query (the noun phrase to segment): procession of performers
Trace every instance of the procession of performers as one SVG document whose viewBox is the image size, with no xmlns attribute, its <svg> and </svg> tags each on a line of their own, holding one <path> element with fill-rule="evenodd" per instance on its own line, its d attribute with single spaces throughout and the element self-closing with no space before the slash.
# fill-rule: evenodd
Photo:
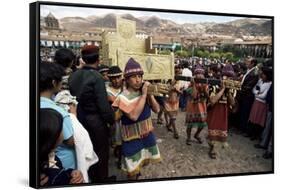
<svg viewBox="0 0 281 190">
<path fill-rule="evenodd" d="M 139 62 L 132 58 L 128 60 L 123 71 L 117 66 L 99 65 L 99 47 L 92 45 L 85 45 L 82 49 L 79 59 L 80 66 L 72 70 L 75 57 L 69 48 L 56 51 L 56 58 L 54 63 L 42 62 L 40 68 L 40 105 L 42 116 L 40 123 L 40 149 L 44 150 L 40 156 L 40 185 L 45 186 L 82 183 L 104 183 L 116 180 L 116 176 L 109 176 L 108 165 L 110 148 L 113 148 L 117 168 L 125 172 L 128 180 L 137 180 L 141 174 L 143 166 L 157 162 L 161 162 L 161 156 L 154 132 L 156 125 L 152 120 L 152 112 L 156 114 L 158 124 L 163 123 L 162 112 L 165 116 L 165 124 L 168 130 L 173 132 L 173 138 L 179 139 L 178 129 L 182 127 L 186 128 L 186 145 L 192 146 L 192 129 L 196 128 L 193 137 L 196 143 L 203 144 L 205 139 L 200 135 L 203 129 L 209 130 L 207 140 L 210 152 L 206 152 L 212 160 L 218 157 L 217 151 L 218 147 L 228 147 L 227 138 L 230 125 L 234 125 L 232 116 L 242 125 L 236 127 L 252 139 L 260 138 L 259 144 L 254 147 L 267 149 L 263 158 L 272 158 L 272 115 L 273 109 L 272 62 L 267 61 L 259 69 L 256 59 L 250 57 L 245 60 L 245 65 L 248 69 L 243 72 L 242 65 L 234 64 L 227 61 L 222 64 L 204 65 L 200 59 L 195 63 L 181 63 L 175 64 L 175 78 L 166 83 L 169 88 L 162 97 L 150 92 L 149 88 L 155 84 L 143 80 L 144 72 Z M 177 126 L 176 121 L 180 111 L 185 112 L 185 126 Z M 228 80 L 239 81 L 239 89 L 233 88 L 224 82 Z M 182 81 L 176 76 L 188 76 L 184 74 L 188 72 L 189 81 Z M 43 134 L 50 134 L 49 138 L 45 138 Z"/>
</svg>

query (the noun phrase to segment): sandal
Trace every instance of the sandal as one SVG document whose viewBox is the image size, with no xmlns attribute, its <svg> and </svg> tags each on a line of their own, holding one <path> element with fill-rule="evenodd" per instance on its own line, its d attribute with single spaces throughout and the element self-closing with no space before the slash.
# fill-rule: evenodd
<svg viewBox="0 0 281 190">
<path fill-rule="evenodd" d="M 168 126 L 170 125 L 166 125 L 166 127 L 168 131 L 169 132 L 173 132 L 172 128 L 170 127 Z"/>
<path fill-rule="evenodd" d="M 198 136 L 194 136 L 194 138 L 199 142 L 197 143 L 202 144 L 203 143 L 202 139 Z"/>
<path fill-rule="evenodd" d="M 215 153 L 217 152 L 211 152 L 210 150 L 209 155 L 211 159 L 216 159 L 217 154 Z"/>
<path fill-rule="evenodd" d="M 186 140 L 186 145 L 191 145 L 191 140 L 189 139 Z"/>
</svg>

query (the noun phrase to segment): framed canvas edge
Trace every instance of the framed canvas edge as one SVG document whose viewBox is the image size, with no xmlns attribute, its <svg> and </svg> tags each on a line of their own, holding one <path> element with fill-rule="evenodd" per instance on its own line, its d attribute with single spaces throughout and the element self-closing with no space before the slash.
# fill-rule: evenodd
<svg viewBox="0 0 281 190">
<path fill-rule="evenodd" d="M 219 16 L 228 16 L 241 17 L 256 18 L 271 19 L 272 23 L 272 50 L 273 72 L 273 78 L 272 85 L 274 85 L 275 62 L 274 61 L 275 54 L 274 47 L 274 16 L 266 15 L 242 14 L 233 13 L 211 12 L 200 11 L 180 10 L 164 9 L 141 7 L 129 7 L 123 6 L 101 5 L 78 3 L 52 2 L 46 1 L 37 1 L 29 4 L 29 42 L 29 47 L 30 51 L 29 56 L 30 63 L 29 64 L 30 69 L 29 86 L 29 92 L 30 94 L 29 99 L 30 103 L 29 108 L 29 186 L 37 189 L 40 188 L 39 181 L 40 177 L 38 167 L 38 132 L 37 128 L 39 119 L 39 102 L 40 102 L 38 81 L 40 56 L 40 5 L 61 6 L 82 7 L 95 8 L 118 9 L 140 11 L 149 11 L 171 13 L 193 14 L 197 14 Z M 250 175 L 273 174 L 275 173 L 274 162 L 274 154 L 273 152 L 272 163 L 272 171 L 260 172 L 255 172 L 237 173 L 213 175 L 199 176 L 187 176 L 168 178 L 163 178 L 149 179 L 134 181 L 124 181 L 112 182 L 105 184 L 85 184 L 73 185 L 53 186 L 47 188 L 66 187 L 77 187 L 81 186 L 104 185 L 145 182 L 151 182 L 175 180 L 208 178 L 227 177 L 245 176 Z M 275 135 L 274 130 L 275 126 L 274 119 L 274 111 L 272 116 L 273 122 L 273 151 L 275 147 Z M 273 87 L 273 111 L 274 109 L 274 89 Z"/>
</svg>

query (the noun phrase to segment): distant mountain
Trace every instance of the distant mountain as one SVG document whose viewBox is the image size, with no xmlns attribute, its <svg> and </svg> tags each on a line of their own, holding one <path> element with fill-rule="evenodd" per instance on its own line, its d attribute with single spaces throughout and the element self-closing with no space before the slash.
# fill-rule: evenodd
<svg viewBox="0 0 281 190">
<path fill-rule="evenodd" d="M 93 15 L 91 16 L 86 17 L 87 20 L 91 21 L 95 20 L 99 18 L 98 16 Z"/>
<path fill-rule="evenodd" d="M 233 21 L 228 22 L 227 24 L 232 25 L 238 27 L 240 27 L 251 24 L 256 25 L 260 25 L 264 23 L 266 21 L 258 19 L 252 19 L 246 18 L 244 19 L 240 19 Z"/>
<path fill-rule="evenodd" d="M 74 22 L 72 23 L 80 22 L 87 23 L 90 21 L 88 19 L 81 17 L 65 17 L 61 19 L 60 20 L 61 23 L 65 23 Z"/>
<path fill-rule="evenodd" d="M 130 14 L 123 14 L 125 15 L 121 15 L 121 19 L 122 18 L 134 21 L 136 22 L 136 25 L 138 29 L 144 29 L 145 27 L 145 22 L 141 19 L 137 18 Z"/>
<path fill-rule="evenodd" d="M 149 18 L 145 21 L 145 27 L 152 28 L 159 28 L 161 25 L 161 19 L 157 18 L 159 17 L 153 16 Z"/>
<path fill-rule="evenodd" d="M 92 27 L 92 24 L 88 19 L 80 17 L 65 17 L 59 20 L 59 22 L 61 27 L 67 30 L 72 31 L 83 31 L 87 30 Z"/>
<path fill-rule="evenodd" d="M 233 21 L 228 23 L 240 29 L 240 32 L 244 34 L 247 33 L 251 35 L 253 35 L 258 34 L 263 36 L 266 35 L 271 35 L 272 27 L 272 22 L 269 20 L 251 19 L 238 19 L 240 20 Z"/>
<path fill-rule="evenodd" d="M 240 32 L 240 28 L 238 27 L 236 27 L 232 25 L 226 23 L 224 24 L 216 24 L 211 26 L 206 29 L 206 33 L 211 34 L 229 35 L 233 35 L 235 36 L 239 34 L 240 35 L 241 35 Z"/>
<path fill-rule="evenodd" d="M 206 22 L 204 23 L 194 23 L 196 24 L 190 23 L 186 23 L 182 25 L 183 29 L 190 34 L 202 34 L 208 32 L 207 30 L 210 28 L 211 28 L 217 23 L 211 22 Z"/>
<path fill-rule="evenodd" d="M 91 27 L 100 27 L 115 28 L 116 26 L 116 15 L 114 14 L 108 14 L 103 17 L 95 18 L 97 19 L 93 20 L 92 21 L 93 26 Z"/>
<path fill-rule="evenodd" d="M 173 33 L 181 35 L 200 35 L 204 34 L 217 35 L 231 35 L 233 36 L 250 35 L 264 36 L 271 35 L 272 24 L 270 20 L 254 19 L 244 18 L 246 19 L 239 19 L 234 21 L 222 23 L 209 22 L 199 23 L 192 23 L 178 24 L 173 21 L 159 18 L 155 16 L 149 16 L 141 17 L 137 18 L 130 14 L 124 14 L 119 16 L 126 19 L 132 20 L 136 22 L 137 29 L 143 30 L 149 33 Z M 86 18 L 78 17 L 66 17 L 59 20 L 60 24 L 64 29 L 72 31 L 87 31 L 93 28 L 97 27 L 116 28 L 116 19 L 117 15 L 113 14 L 108 14 L 103 16 L 90 16 Z"/>
<path fill-rule="evenodd" d="M 262 24 L 261 25 L 260 30 L 262 31 L 259 31 L 265 35 L 271 34 L 270 35 L 272 34 L 272 22 L 271 21 L 267 21 Z"/>
</svg>

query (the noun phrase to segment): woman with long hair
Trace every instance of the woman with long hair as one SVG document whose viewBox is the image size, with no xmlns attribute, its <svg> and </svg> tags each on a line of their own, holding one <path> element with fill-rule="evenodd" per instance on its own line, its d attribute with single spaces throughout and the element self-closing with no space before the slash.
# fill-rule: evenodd
<svg viewBox="0 0 281 190">
<path fill-rule="evenodd" d="M 58 145 L 62 143 L 63 139 L 63 135 L 62 131 L 63 125 L 63 119 L 60 113 L 59 113 L 53 109 L 47 108 L 43 108 L 45 109 L 40 109 L 40 114 L 39 137 L 39 160 L 40 182 L 40 186 L 52 186 L 72 184 L 81 183 L 83 182 L 83 177 L 80 171 L 71 169 L 64 169 L 59 159 L 55 154 L 55 149 Z"/>
</svg>

